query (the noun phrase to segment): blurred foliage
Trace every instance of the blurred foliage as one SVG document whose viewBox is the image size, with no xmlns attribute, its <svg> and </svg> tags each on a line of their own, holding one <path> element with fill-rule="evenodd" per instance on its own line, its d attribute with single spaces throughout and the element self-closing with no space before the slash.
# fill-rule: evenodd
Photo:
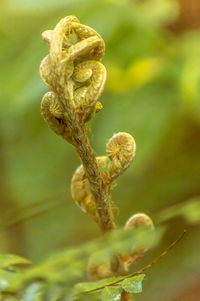
<svg viewBox="0 0 200 301">
<path fill-rule="evenodd" d="M 102 96 L 104 108 L 90 125 L 90 137 L 97 155 L 103 155 L 106 142 L 114 132 L 126 131 L 133 135 L 137 144 L 137 154 L 132 166 L 118 182 L 118 186 L 113 193 L 113 200 L 120 209 L 118 221 L 121 226 L 132 213 L 142 211 L 154 216 L 156 222 L 167 222 L 170 226 L 160 247 L 166 247 L 183 228 L 188 228 L 188 235 L 173 253 L 152 269 L 144 284 L 144 292 L 136 297 L 136 300 L 170 301 L 186 286 L 191 286 L 194 280 L 200 283 L 199 269 L 200 265 L 199 197 L 200 193 L 200 106 L 199 90 L 200 70 L 200 33 L 198 29 L 175 34 L 175 26 L 179 21 L 179 5 L 173 0 L 21 0 L 0 0 L 0 62 L 1 66 L 0 97 L 0 188 L 1 200 L 0 205 L 1 253 L 15 253 L 28 258 L 36 263 L 51 253 L 68 246 L 76 246 L 99 235 L 96 225 L 73 205 L 69 190 L 71 177 L 79 161 L 73 149 L 49 130 L 40 115 L 40 102 L 45 90 L 38 72 L 40 62 L 47 53 L 47 49 L 41 38 L 41 32 L 54 27 L 58 20 L 67 15 L 74 14 L 84 23 L 97 30 L 106 42 L 106 53 L 103 61 L 108 71 L 108 78 L 105 91 Z M 29 289 L 37 292 L 37 287 L 33 286 Z"/>
<path fill-rule="evenodd" d="M 29 263 L 28 260 L 12 255 L 1 255 L 0 259 L 1 263 L 0 272 L 0 290 L 3 301 L 7 301 L 8 293 L 18 300 L 47 300 L 51 301 L 56 300 L 82 300 L 87 294 L 87 299 L 94 300 L 94 297 L 103 300 L 115 300 L 115 298 L 120 298 L 122 290 L 133 294 L 142 293 L 142 282 L 145 276 L 139 272 L 133 273 L 128 275 L 115 277 L 94 282 L 84 282 L 75 284 L 77 280 L 84 276 L 87 266 L 88 259 L 90 254 L 98 252 L 99 262 L 107 260 L 121 253 L 125 253 L 129 252 L 133 249 L 143 247 L 147 248 L 156 246 L 162 237 L 163 229 L 158 229 L 153 233 L 141 231 L 125 231 L 122 229 L 106 235 L 102 238 L 86 244 L 76 249 L 71 249 L 60 252 L 51 256 L 39 264 L 27 270 L 17 269 L 14 266 Z"/>
<path fill-rule="evenodd" d="M 193 199 L 182 203 L 180 203 L 173 206 L 165 209 L 158 214 L 158 217 L 157 222 L 159 223 L 168 221 L 168 220 L 178 216 L 185 218 L 188 223 L 193 224 L 199 223 L 200 219 L 200 199 Z"/>
</svg>

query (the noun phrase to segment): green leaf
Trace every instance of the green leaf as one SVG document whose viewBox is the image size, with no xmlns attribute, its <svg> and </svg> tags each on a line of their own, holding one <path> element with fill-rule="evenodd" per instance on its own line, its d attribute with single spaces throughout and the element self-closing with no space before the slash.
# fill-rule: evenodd
<svg viewBox="0 0 200 301">
<path fill-rule="evenodd" d="M 141 293 L 142 291 L 142 282 L 145 276 L 145 274 L 140 274 L 140 275 L 129 278 L 123 280 L 121 286 L 126 292 L 131 293 Z"/>
<path fill-rule="evenodd" d="M 14 265 L 23 264 L 31 264 L 31 260 L 30 262 L 29 260 L 22 257 L 16 255 L 4 254 L 0 254 L 0 268 L 3 269 L 8 268 Z"/>
<path fill-rule="evenodd" d="M 120 301 L 121 297 L 122 289 L 121 287 L 109 286 L 111 287 L 105 287 L 102 291 L 101 296 L 101 300 L 104 301 Z"/>
<path fill-rule="evenodd" d="M 103 289 L 108 288 L 112 288 L 117 284 L 121 284 L 122 289 L 123 289 L 128 292 L 133 293 L 140 293 L 142 290 L 142 282 L 145 276 L 145 274 L 141 274 L 136 276 L 130 277 L 126 275 L 127 276 L 111 277 L 113 278 L 104 279 L 94 282 L 88 282 L 78 283 L 78 284 L 74 286 L 72 293 L 72 297 L 83 294 L 88 293 L 94 292 Z"/>
</svg>

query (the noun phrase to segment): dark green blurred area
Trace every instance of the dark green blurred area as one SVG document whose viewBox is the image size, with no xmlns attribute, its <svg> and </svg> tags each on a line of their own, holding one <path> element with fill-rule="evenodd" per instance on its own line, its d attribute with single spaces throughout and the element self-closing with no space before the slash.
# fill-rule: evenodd
<svg viewBox="0 0 200 301">
<path fill-rule="evenodd" d="M 89 25 L 101 34 L 106 44 L 106 53 L 103 61 L 108 71 L 107 85 L 101 99 L 104 109 L 91 121 L 89 135 L 97 155 L 105 155 L 105 145 L 114 132 L 125 131 L 133 135 L 137 144 L 137 155 L 131 167 L 117 182 L 117 186 L 113 191 L 113 200 L 120 211 L 116 221 L 122 226 L 130 215 L 136 212 L 145 212 L 155 218 L 163 208 L 200 196 L 200 31 L 186 31 L 176 36 L 169 28 L 178 18 L 179 8 L 175 0 L 148 0 L 144 1 L 110 0 L 0 0 L 0 6 L 0 136 L 0 183 L 1 237 L 0 252 L 16 253 L 37 262 L 55 251 L 84 242 L 100 235 L 97 226 L 75 206 L 70 195 L 70 180 L 79 162 L 74 149 L 49 129 L 40 115 L 40 100 L 47 90 L 39 77 L 39 65 L 48 50 L 41 38 L 42 31 L 53 28 L 62 17 L 73 14 L 77 16 L 83 24 Z M 200 234 L 198 223 L 188 224 L 181 218 L 174 218 L 168 222 L 169 226 L 161 249 L 169 244 L 184 228 L 188 229 L 187 237 L 160 263 L 149 272 L 144 284 L 144 292 L 134 300 L 157 301 L 173 300 L 184 288 L 190 287 L 194 281 L 200 284 Z M 154 250 L 153 255 L 158 254 L 160 250 Z"/>
</svg>

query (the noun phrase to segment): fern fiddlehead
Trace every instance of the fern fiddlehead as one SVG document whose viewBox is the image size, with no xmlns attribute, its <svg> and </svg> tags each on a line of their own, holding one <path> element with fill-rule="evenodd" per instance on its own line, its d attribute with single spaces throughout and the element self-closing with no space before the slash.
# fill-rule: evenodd
<svg viewBox="0 0 200 301">
<path fill-rule="evenodd" d="M 86 122 L 92 118 L 95 113 L 101 110 L 102 104 L 98 101 L 104 88 L 106 80 L 106 69 L 100 61 L 105 51 L 105 45 L 103 40 L 97 32 L 88 26 L 80 24 L 79 20 L 74 16 L 69 16 L 62 19 L 53 30 L 48 30 L 43 33 L 42 36 L 49 46 L 49 54 L 42 61 L 40 67 L 41 78 L 51 91 L 44 95 L 41 106 L 42 114 L 49 127 L 56 133 L 73 145 L 76 149 L 82 162 L 82 166 L 77 169 L 72 179 L 71 188 L 73 198 L 78 206 L 85 212 L 92 216 L 95 221 L 99 224 L 103 231 L 108 231 L 114 229 L 115 225 L 110 200 L 111 183 L 127 169 L 131 163 L 135 155 L 136 145 L 132 136 L 123 132 L 116 134 L 109 140 L 106 148 L 107 156 L 96 158 L 89 142 L 87 135 Z"/>
<path fill-rule="evenodd" d="M 46 94 L 43 98 L 41 108 L 45 120 L 53 131 L 57 134 L 61 136 L 75 147 L 78 153 L 83 165 L 85 175 L 88 180 L 92 196 L 94 201 L 99 223 L 103 231 L 108 231 L 115 228 L 111 207 L 109 203 L 108 189 L 104 186 L 103 181 L 97 160 L 91 147 L 86 132 L 86 122 L 97 112 L 101 109 L 101 105 L 98 101 L 104 88 L 106 77 L 106 70 L 104 66 L 100 61 L 105 51 L 105 45 L 103 40 L 97 32 L 88 26 L 82 25 L 76 17 L 72 16 L 68 16 L 60 21 L 56 26 L 54 30 L 48 30 L 43 33 L 43 39 L 47 42 L 50 51 L 49 55 L 45 57 L 41 63 L 40 69 L 41 77 L 51 92 Z"/>
<path fill-rule="evenodd" d="M 72 178 L 71 185 L 71 189 L 72 197 L 81 210 L 90 215 L 93 219 L 99 225 L 103 232 L 107 232 L 116 228 L 110 200 L 110 194 L 113 181 L 117 179 L 130 165 L 134 158 L 136 149 L 136 144 L 134 138 L 129 134 L 122 132 L 113 135 L 108 142 L 106 146 L 106 156 L 96 157 L 88 139 L 86 123 L 98 112 L 103 108 L 99 100 L 104 88 L 106 80 L 106 69 L 100 61 L 104 54 L 105 50 L 105 43 L 99 34 L 93 29 L 83 24 L 74 16 L 69 16 L 62 19 L 53 30 L 47 30 L 42 35 L 43 39 L 47 42 L 49 49 L 49 53 L 42 61 L 40 67 L 40 75 L 50 91 L 45 94 L 42 100 L 41 107 L 42 114 L 46 122 L 53 131 L 74 146 L 77 151 L 82 164 L 75 172 Z M 91 262 L 89 268 L 91 278 L 99 279 L 102 277 L 110 276 L 121 272 L 126 273 L 130 265 L 134 260 L 135 253 L 133 254 L 119 254 L 110 262 L 98 267 Z M 125 230 L 139 227 L 145 225 L 153 230 L 153 224 L 148 216 L 139 214 L 141 215 L 135 215 L 125 224 Z M 121 300 L 125 301 L 131 298 L 128 294 L 123 292 Z M 136 257 L 145 251 L 140 249 Z"/>
<path fill-rule="evenodd" d="M 136 146 L 135 141 L 131 135 L 123 132 L 113 135 L 108 142 L 106 148 L 107 156 L 97 157 L 98 166 L 101 173 L 101 177 L 103 181 L 103 184 L 109 191 L 111 188 L 110 184 L 126 170 L 130 165 L 135 155 Z M 96 214 L 96 207 L 94 202 L 92 196 L 86 175 L 84 170 L 81 165 L 75 172 L 71 182 L 71 186 L 72 196 L 75 201 L 80 208 L 85 212 L 92 216 L 97 223 L 100 223 Z"/>
</svg>

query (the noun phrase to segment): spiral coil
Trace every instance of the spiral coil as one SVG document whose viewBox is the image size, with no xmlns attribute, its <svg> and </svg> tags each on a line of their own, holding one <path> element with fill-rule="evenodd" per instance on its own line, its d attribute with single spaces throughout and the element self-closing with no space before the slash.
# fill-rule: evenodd
<svg viewBox="0 0 200 301">
<path fill-rule="evenodd" d="M 84 126 L 86 122 L 92 118 L 95 113 L 99 112 L 102 108 L 102 104 L 98 101 L 104 88 L 107 74 L 104 66 L 100 61 L 105 51 L 105 43 L 99 34 L 93 29 L 83 24 L 74 16 L 69 16 L 62 19 L 53 30 L 47 30 L 42 35 L 43 39 L 47 42 L 49 49 L 49 54 L 42 61 L 40 67 L 40 75 L 50 91 L 45 94 L 42 100 L 41 107 L 42 114 L 46 122 L 53 131 L 74 146 L 79 147 L 80 141 L 80 137 L 84 136 Z M 134 158 L 136 146 L 133 137 L 126 133 L 122 132 L 114 135 L 109 141 L 106 148 L 107 156 L 97 157 L 95 160 L 98 171 L 96 175 L 96 180 L 100 176 L 99 188 L 105 190 L 105 195 L 109 195 L 112 182 L 128 168 Z M 91 182 L 95 186 L 95 179 L 93 182 L 92 175 L 89 184 L 88 174 L 85 170 L 85 166 L 81 165 L 75 172 L 71 184 L 71 189 L 72 197 L 81 210 L 90 215 L 97 223 L 101 224 L 97 210 L 102 211 L 97 206 L 93 196 L 94 188 L 91 192 Z"/>
<path fill-rule="evenodd" d="M 69 130 L 71 122 L 69 112 L 73 112 L 80 121 L 84 123 L 90 119 L 93 113 L 97 112 L 101 109 L 101 105 L 97 102 L 104 88 L 106 77 L 106 70 L 103 64 L 99 61 L 104 54 L 105 50 L 105 45 L 103 40 L 97 32 L 88 26 L 80 24 L 79 20 L 73 16 L 68 16 L 60 21 L 56 26 L 54 30 L 50 30 L 46 31 L 42 34 L 43 38 L 48 44 L 50 52 L 42 61 L 40 67 L 40 73 L 43 80 L 51 92 L 46 94 L 42 100 L 41 109 L 45 120 L 51 129 L 56 133 L 73 144 L 73 134 Z"/>
<path fill-rule="evenodd" d="M 101 176 L 103 180 L 103 185 L 108 187 L 106 189 L 111 189 L 110 185 L 113 181 L 123 173 L 130 165 L 135 155 L 136 147 L 135 141 L 133 137 L 127 133 L 122 132 L 113 135 L 108 142 L 106 148 L 107 156 L 97 157 L 98 166 L 101 172 Z M 97 223 L 99 222 L 97 214 L 96 206 L 91 193 L 86 175 L 82 164 L 75 172 L 71 184 L 71 189 L 72 197 L 80 208 L 84 212 L 90 215 Z"/>
<path fill-rule="evenodd" d="M 104 232 L 115 230 L 116 228 L 110 194 L 114 182 L 130 165 L 135 157 L 136 145 L 134 138 L 129 133 L 121 132 L 113 135 L 109 140 L 106 146 L 106 156 L 96 157 L 87 136 L 86 123 L 98 112 L 102 109 L 102 104 L 98 101 L 104 88 L 107 74 L 106 69 L 100 61 L 105 51 L 105 45 L 103 40 L 99 34 L 93 29 L 85 25 L 80 24 L 80 21 L 74 16 L 69 16 L 62 19 L 53 30 L 47 30 L 42 35 L 43 39 L 47 42 L 49 49 L 49 53 L 42 61 L 40 67 L 40 75 L 50 91 L 43 96 L 41 104 L 41 110 L 45 121 L 52 130 L 75 147 L 82 162 L 73 175 L 71 183 L 71 191 L 72 197 L 78 207 L 85 213 L 91 216 Z M 88 265 L 88 271 L 89 275 L 92 280 L 98 280 L 107 277 L 111 277 L 113 274 L 126 273 L 133 262 L 147 250 L 143 246 L 138 250 L 133 249 L 130 253 L 124 254 L 119 254 L 111 260 L 106 261 L 101 264 L 97 264 L 91 260 Z M 124 230 L 128 231 L 132 229 L 145 227 L 150 230 L 154 228 L 153 223 L 147 215 L 143 214 L 135 214 L 127 222 Z M 123 300 L 127 297 L 125 293 Z"/>
</svg>

